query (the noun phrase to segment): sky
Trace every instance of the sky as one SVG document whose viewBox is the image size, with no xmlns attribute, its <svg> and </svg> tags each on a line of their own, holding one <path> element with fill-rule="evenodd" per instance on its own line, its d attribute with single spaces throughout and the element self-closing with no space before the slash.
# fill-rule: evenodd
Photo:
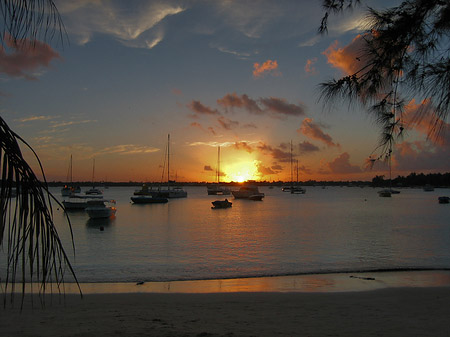
<svg viewBox="0 0 450 337">
<path fill-rule="evenodd" d="M 268 181 L 291 180 L 290 147 L 294 160 L 294 180 L 298 169 L 299 180 L 370 180 L 377 175 L 388 175 L 386 165 L 379 163 L 369 170 L 364 163 L 377 147 L 380 130 L 373 117 L 364 109 L 341 104 L 325 108 L 319 99 L 321 82 L 349 74 L 355 67 L 357 48 L 363 34 L 365 5 L 379 9 L 394 5 L 396 1 L 365 1 L 363 6 L 345 14 L 329 17 L 329 33 L 321 36 L 317 32 L 323 13 L 320 1 L 298 0 L 175 0 L 171 1 L 55 0 L 67 33 L 67 39 L 36 43 L 34 51 L 19 50 L 6 43 L 0 51 L 0 114 L 9 126 L 29 143 L 38 154 L 48 181 L 67 181 L 70 156 L 72 156 L 73 181 L 91 181 L 95 158 L 95 181 L 162 181 L 168 139 L 170 133 L 170 178 L 180 181 L 215 181 L 220 146 L 220 181 L 264 180 Z M 412 172 L 447 172 L 450 167 L 450 132 L 438 141 L 427 140 L 426 128 L 417 125 L 407 130 L 404 140 L 395 147 L 393 158 L 393 176 L 406 175 Z M 29 152 L 22 146 L 25 156 L 36 171 L 39 167 Z M 408 103 L 407 111 L 416 110 L 419 100 Z"/>
</svg>

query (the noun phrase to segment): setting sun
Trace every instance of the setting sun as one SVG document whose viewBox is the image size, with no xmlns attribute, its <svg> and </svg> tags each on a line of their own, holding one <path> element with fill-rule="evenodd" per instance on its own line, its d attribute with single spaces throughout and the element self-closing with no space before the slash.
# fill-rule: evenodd
<svg viewBox="0 0 450 337">
<path fill-rule="evenodd" d="M 258 177 L 257 161 L 253 161 L 251 162 L 245 162 L 235 163 L 231 165 L 224 167 L 225 179 L 227 181 L 243 182 L 249 180 L 256 180 L 260 177 Z"/>
</svg>

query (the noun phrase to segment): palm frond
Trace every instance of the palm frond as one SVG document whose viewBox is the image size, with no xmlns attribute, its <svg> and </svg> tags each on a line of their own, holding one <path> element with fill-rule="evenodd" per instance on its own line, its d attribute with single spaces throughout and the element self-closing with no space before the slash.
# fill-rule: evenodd
<svg viewBox="0 0 450 337">
<path fill-rule="evenodd" d="M 4 292 L 14 294 L 16 283 L 21 284 L 24 295 L 26 283 L 39 283 L 39 293 L 45 293 L 48 285 L 55 283 L 59 293 L 64 282 L 65 273 L 69 273 L 78 285 L 77 279 L 56 229 L 53 219 L 52 200 L 63 208 L 57 199 L 49 192 L 42 166 L 34 150 L 19 136 L 10 129 L 0 116 L 0 158 L 1 176 L 0 197 L 0 246 L 6 246 L 6 264 L 5 275 L 1 276 L 5 287 Z M 22 142 L 31 149 L 38 161 L 44 181 L 39 180 L 23 157 L 18 141 Z M 70 222 L 67 216 L 68 225 L 72 235 L 72 231 Z M 75 248 L 72 236 L 72 247 Z M 15 188 L 15 197 L 13 192 Z"/>
</svg>

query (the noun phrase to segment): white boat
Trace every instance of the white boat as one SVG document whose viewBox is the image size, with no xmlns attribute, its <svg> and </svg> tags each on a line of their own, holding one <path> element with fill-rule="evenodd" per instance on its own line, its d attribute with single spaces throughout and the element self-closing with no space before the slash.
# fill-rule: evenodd
<svg viewBox="0 0 450 337">
<path fill-rule="evenodd" d="M 428 192 L 434 191 L 434 187 L 428 184 L 423 187 L 423 191 Z"/>
<path fill-rule="evenodd" d="M 217 184 L 215 184 L 207 185 L 207 191 L 208 195 L 228 195 L 231 193 L 230 189 L 226 188 L 227 187 L 220 186 L 220 145 L 218 148 L 218 163 L 217 170 L 216 175 L 217 173 Z"/>
<path fill-rule="evenodd" d="M 264 193 L 260 192 L 257 186 L 244 186 L 239 189 L 239 190 L 231 192 L 235 199 L 240 199 L 261 200 L 265 196 Z"/>
<path fill-rule="evenodd" d="M 92 188 L 86 191 L 85 192 L 86 195 L 102 195 L 103 193 L 103 191 L 95 187 L 94 179 L 95 177 L 95 157 L 93 160 L 92 183 L 93 184 Z"/>
<path fill-rule="evenodd" d="M 89 200 L 87 206 L 85 210 L 91 219 L 104 218 L 108 218 L 115 214 L 116 212 L 116 208 L 112 206 L 107 205 L 106 203 L 110 204 L 111 203 L 115 203 L 115 201 L 113 200 L 98 199 L 94 200 Z"/>
<path fill-rule="evenodd" d="M 213 207 L 210 208 L 214 209 L 219 209 L 228 208 L 232 207 L 232 203 L 226 199 L 224 200 L 217 200 L 212 202 Z"/>
<path fill-rule="evenodd" d="M 81 193 L 81 189 L 80 186 L 73 186 L 72 177 L 72 154 L 70 157 L 69 168 L 68 173 L 67 180 L 69 180 L 69 183 L 65 185 L 64 186 L 61 190 L 61 195 L 65 197 L 78 193 Z"/>
<path fill-rule="evenodd" d="M 84 210 L 88 205 L 88 201 L 97 198 L 102 198 L 102 196 L 91 196 L 75 195 L 71 195 L 66 199 L 61 202 L 64 206 L 65 210 Z"/>
</svg>

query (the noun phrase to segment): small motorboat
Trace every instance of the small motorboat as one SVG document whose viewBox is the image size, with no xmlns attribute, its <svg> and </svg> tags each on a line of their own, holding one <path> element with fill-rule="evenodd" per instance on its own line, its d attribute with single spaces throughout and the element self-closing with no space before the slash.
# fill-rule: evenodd
<svg viewBox="0 0 450 337">
<path fill-rule="evenodd" d="M 390 189 L 383 189 L 385 190 L 378 191 L 379 196 L 382 197 L 391 197 L 392 193 Z"/>
<path fill-rule="evenodd" d="M 247 198 L 250 200 L 257 201 L 262 201 L 262 200 L 264 196 L 264 194 L 253 194 L 255 195 L 251 195 Z"/>
<path fill-rule="evenodd" d="M 212 202 L 213 207 L 210 208 L 214 209 L 219 209 L 228 208 L 232 207 L 232 203 L 227 200 L 229 199 L 224 199 L 226 200 L 217 200 Z"/>
<path fill-rule="evenodd" d="M 446 196 L 440 196 L 442 197 L 438 197 L 438 200 L 440 204 L 448 204 L 450 201 L 450 197 Z"/>
<path fill-rule="evenodd" d="M 115 204 L 115 200 L 96 199 L 94 200 L 89 200 L 85 209 L 87 213 L 91 219 L 104 218 L 108 218 L 110 217 L 116 213 L 116 208 L 112 206 L 107 205 L 106 203 L 111 204 Z"/>
<path fill-rule="evenodd" d="M 167 198 L 154 196 L 148 195 L 135 195 L 130 198 L 134 204 L 142 204 L 161 203 L 165 203 L 169 202 Z"/>
</svg>

